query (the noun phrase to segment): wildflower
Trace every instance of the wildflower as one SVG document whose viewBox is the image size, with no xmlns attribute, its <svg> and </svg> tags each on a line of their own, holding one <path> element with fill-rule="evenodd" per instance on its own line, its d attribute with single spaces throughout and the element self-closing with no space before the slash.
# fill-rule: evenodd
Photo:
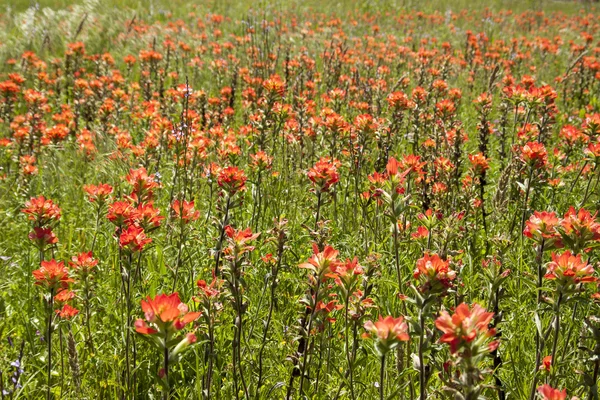
<svg viewBox="0 0 600 400">
<path fill-rule="evenodd" d="M 156 175 L 149 175 L 144 167 L 142 167 L 138 169 L 130 169 L 129 174 L 124 178 L 128 183 L 133 186 L 132 197 L 136 198 L 141 202 L 145 201 L 151 198 L 153 194 L 152 190 L 160 186 L 159 185 L 156 180 Z"/>
<path fill-rule="evenodd" d="M 273 158 L 269 156 L 263 151 L 261 150 L 256 153 L 251 155 L 252 165 L 257 169 L 261 171 L 271 169 Z"/>
<path fill-rule="evenodd" d="M 188 306 L 181 302 L 177 292 L 170 295 L 160 294 L 153 298 L 148 297 L 141 301 L 141 307 L 146 321 L 139 319 L 135 322 L 136 331 L 141 334 L 148 335 L 182 330 L 185 326 L 199 318 L 201 314 L 200 312 L 188 312 Z"/>
<path fill-rule="evenodd" d="M 255 240 L 260 234 L 260 233 L 253 234 L 250 228 L 247 228 L 243 230 L 236 230 L 229 225 L 225 227 L 225 233 L 232 245 L 236 247 L 238 255 L 246 252 L 254 250 L 254 246 L 247 246 L 246 244 L 251 241 Z"/>
<path fill-rule="evenodd" d="M 66 289 L 62 289 L 54 296 L 54 300 L 59 303 L 65 303 L 75 298 L 75 294 L 73 291 Z"/>
<path fill-rule="evenodd" d="M 160 215 L 160 210 L 157 208 L 155 208 L 152 201 L 147 201 L 149 202 L 141 203 L 138 205 L 136 210 L 132 212 L 131 219 L 133 221 L 137 224 L 141 226 L 144 230 L 149 231 L 156 228 L 160 226 L 160 224 L 164 217 Z"/>
<path fill-rule="evenodd" d="M 553 388 L 547 384 L 545 384 L 537 388 L 542 400 L 565 400 L 567 396 L 566 389 L 561 390 Z"/>
<path fill-rule="evenodd" d="M 29 232 L 28 238 L 35 243 L 36 247 L 40 249 L 44 248 L 48 245 L 57 244 L 58 240 L 51 228 L 46 228 L 34 227 L 34 229 L 30 234 Z"/>
<path fill-rule="evenodd" d="M 100 184 L 98 185 L 84 185 L 83 189 L 88 195 L 88 200 L 92 203 L 96 203 L 103 206 L 110 197 L 113 192 L 113 187 L 107 184 Z"/>
<path fill-rule="evenodd" d="M 307 262 L 300 264 L 298 268 L 308 269 L 314 272 L 317 277 L 321 277 L 329 270 L 335 269 L 340 262 L 337 258 L 339 252 L 332 247 L 327 245 L 325 246 L 324 250 L 320 252 L 316 244 L 317 243 L 313 243 L 313 256 L 310 257 Z"/>
<path fill-rule="evenodd" d="M 73 280 L 69 278 L 68 271 L 63 262 L 58 262 L 53 259 L 49 261 L 41 261 L 41 268 L 37 269 L 32 272 L 36 285 L 44 286 L 53 291 L 55 291 L 59 288 L 67 288 L 69 283 Z"/>
<path fill-rule="evenodd" d="M 414 279 L 421 281 L 420 289 L 422 292 L 437 293 L 442 293 L 452 286 L 452 282 L 456 277 L 456 272 L 449 268 L 449 261 L 443 260 L 436 254 L 432 255 L 425 253 L 423 257 L 418 260 L 416 264 L 416 268 L 413 274 Z"/>
<path fill-rule="evenodd" d="M 407 323 L 404 321 L 404 317 L 402 316 L 395 318 L 391 316 L 383 317 L 379 316 L 378 322 L 367 321 L 364 325 L 365 330 L 368 332 L 368 336 L 372 337 L 377 340 L 375 348 L 377 352 L 381 355 L 385 354 L 396 347 L 400 342 L 409 340 L 408 327 Z"/>
<path fill-rule="evenodd" d="M 570 207 L 560 224 L 559 231 L 566 246 L 576 251 L 585 249 L 588 244 L 588 242 L 600 240 L 600 223 L 596 222 L 596 213 L 592 215 L 589 211 L 582 209 L 576 211 L 574 207 Z"/>
<path fill-rule="evenodd" d="M 82 252 L 77 255 L 72 257 L 71 262 L 68 263 L 73 269 L 85 275 L 89 274 L 98 264 L 98 260 L 94 259 L 91 251 L 89 252 Z"/>
<path fill-rule="evenodd" d="M 535 211 L 531 217 L 525 222 L 525 228 L 523 232 L 524 236 L 534 240 L 536 243 L 540 244 L 544 243 L 544 249 L 549 248 L 553 246 L 557 247 L 561 247 L 560 236 L 556 230 L 559 225 L 559 220 L 554 212 Z"/>
<path fill-rule="evenodd" d="M 497 347 L 498 342 L 492 342 L 484 346 L 487 339 L 495 335 L 495 330 L 487 328 L 493 317 L 493 313 L 487 312 L 480 305 L 474 304 L 471 308 L 465 303 L 461 303 L 456 309 L 454 315 L 450 316 L 447 311 L 442 311 L 440 315 L 435 322 L 436 327 L 445 334 L 440 338 L 440 342 L 449 344 L 451 353 L 454 354 L 458 351 L 467 348 L 483 353 L 486 353 L 493 350 Z"/>
<path fill-rule="evenodd" d="M 21 211 L 28 215 L 28 219 L 34 222 L 35 226 L 39 227 L 43 227 L 54 221 L 58 221 L 61 216 L 61 210 L 52 200 L 46 199 L 43 195 L 36 198 L 32 198 L 25 203 L 25 208 Z"/>
<path fill-rule="evenodd" d="M 310 180 L 316 185 L 319 192 L 326 192 L 335 184 L 339 181 L 339 175 L 337 171 L 337 167 L 339 163 L 336 159 L 332 160 L 327 157 L 323 157 L 308 171 L 307 175 Z"/>
<path fill-rule="evenodd" d="M 241 170 L 237 167 L 233 166 L 222 168 L 222 170 L 219 173 L 217 182 L 219 186 L 223 188 L 230 196 L 240 191 L 245 190 L 245 183 L 247 178 L 243 170 Z"/>
<path fill-rule="evenodd" d="M 67 304 L 66 304 L 60 309 L 55 310 L 55 312 L 60 318 L 65 319 L 70 319 L 77 315 L 79 312 L 79 310 Z"/>
<path fill-rule="evenodd" d="M 194 201 L 185 201 L 175 200 L 171 207 L 175 214 L 186 224 L 190 222 L 198 219 L 200 215 L 199 211 L 195 210 L 194 205 L 195 207 Z"/>
<path fill-rule="evenodd" d="M 552 262 L 548 263 L 547 273 L 545 276 L 546 279 L 559 281 L 563 285 L 568 286 L 580 283 L 595 282 L 596 278 L 593 277 L 594 269 L 592 265 L 582 260 L 581 255 L 575 255 L 570 252 L 572 251 L 567 250 L 559 256 L 558 254 L 552 253 Z"/>
<path fill-rule="evenodd" d="M 552 356 L 550 355 L 543 357 L 542 363 L 539 368 L 541 370 L 543 370 L 547 372 L 550 372 L 552 364 Z"/>
<path fill-rule="evenodd" d="M 147 237 L 145 233 L 143 228 L 135 225 L 130 225 L 125 229 L 124 229 L 119 238 L 119 244 L 121 248 L 126 249 L 132 252 L 138 252 L 142 250 L 148 244 L 152 242 L 152 239 Z"/>
<path fill-rule="evenodd" d="M 545 166 L 547 162 L 547 152 L 545 146 L 540 142 L 529 142 L 521 148 L 521 158 L 525 163 L 533 168 L 540 168 Z"/>
<path fill-rule="evenodd" d="M 489 160 L 481 153 L 477 153 L 468 156 L 470 162 L 474 172 L 479 175 L 480 175 L 489 168 Z"/>
<path fill-rule="evenodd" d="M 108 220 L 118 227 L 122 227 L 124 224 L 129 222 L 132 217 L 134 213 L 135 209 L 131 203 L 124 201 L 117 201 L 109 205 L 107 216 Z"/>
<path fill-rule="evenodd" d="M 214 278 L 210 285 L 204 280 L 199 280 L 197 281 L 197 285 L 203 295 L 207 298 L 215 298 L 219 296 L 220 292 L 220 291 L 214 288 L 216 286 L 217 280 L 215 279 Z"/>
<path fill-rule="evenodd" d="M 330 267 L 331 274 L 327 274 L 327 276 L 335 279 L 335 283 L 343 289 L 346 295 L 348 295 L 352 288 L 357 276 L 363 275 L 363 268 L 358 262 L 357 256 L 352 259 L 348 259 L 344 262 L 333 263 Z"/>
</svg>

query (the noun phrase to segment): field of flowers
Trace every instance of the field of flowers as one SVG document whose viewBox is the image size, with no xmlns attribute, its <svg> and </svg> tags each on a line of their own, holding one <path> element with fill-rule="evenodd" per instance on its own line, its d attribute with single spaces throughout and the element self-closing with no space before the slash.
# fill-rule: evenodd
<svg viewBox="0 0 600 400">
<path fill-rule="evenodd" d="M 408 7 L 368 8 L 271 7 L 218 9 L 175 0 L 177 7 L 114 8 L 89 0 L 62 9 L 31 7 L 0 12 L 0 399 L 457 399 L 598 399 L 600 372 L 600 185 L 600 8 L 570 1 L 558 9 L 446 8 L 424 11 Z"/>
</svg>

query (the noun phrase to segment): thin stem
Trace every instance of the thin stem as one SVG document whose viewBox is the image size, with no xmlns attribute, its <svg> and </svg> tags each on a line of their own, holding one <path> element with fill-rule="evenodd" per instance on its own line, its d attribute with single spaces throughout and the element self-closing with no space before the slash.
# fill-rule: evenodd
<svg viewBox="0 0 600 400">
<path fill-rule="evenodd" d="M 560 330 L 560 308 L 563 296 L 563 292 L 559 292 L 558 300 L 557 301 L 555 311 L 556 314 L 554 322 L 554 334 L 552 352 L 552 356 L 551 367 L 552 375 L 554 378 L 555 372 L 556 358 L 556 354 L 558 341 Z"/>
<path fill-rule="evenodd" d="M 51 400 L 51 382 L 52 360 L 52 327 L 53 311 L 54 291 L 54 287 L 50 291 L 50 297 L 48 303 L 48 315 L 47 338 L 47 350 L 48 354 L 47 373 L 47 400 Z"/>
<path fill-rule="evenodd" d="M 163 370 L 164 368 L 164 378 L 166 383 L 166 387 L 163 394 L 163 399 L 166 400 L 168 399 L 170 390 L 169 381 L 169 350 L 167 345 L 168 339 L 168 333 L 166 333 L 165 336 L 164 357 Z"/>
<path fill-rule="evenodd" d="M 379 396 L 380 400 L 384 400 L 384 387 L 385 367 L 385 355 L 382 355 L 381 358 L 380 376 L 379 389 Z"/>
<path fill-rule="evenodd" d="M 306 341 L 309 342 L 310 334 L 312 327 L 315 312 L 319 294 L 320 284 L 320 277 L 316 276 L 317 283 L 316 284 L 314 304 L 313 303 L 306 332 Z M 300 384 L 299 389 L 301 394 L 303 394 L 303 385 L 307 364 L 307 360 L 310 347 L 308 342 L 304 350 L 302 368 L 301 367 Z"/>
<path fill-rule="evenodd" d="M 419 321 L 420 325 L 419 344 L 418 350 L 419 364 L 419 373 L 420 395 L 420 400 L 426 400 L 426 380 L 424 360 L 423 352 L 424 342 L 425 321 L 425 317 L 422 308 L 419 311 Z"/>
</svg>

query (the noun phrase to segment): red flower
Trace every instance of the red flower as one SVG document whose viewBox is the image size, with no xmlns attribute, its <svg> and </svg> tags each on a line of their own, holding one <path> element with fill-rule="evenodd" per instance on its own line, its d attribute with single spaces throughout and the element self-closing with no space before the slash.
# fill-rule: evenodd
<svg viewBox="0 0 600 400">
<path fill-rule="evenodd" d="M 252 241 L 256 239 L 260 234 L 260 233 L 253 234 L 250 227 L 243 230 L 236 230 L 229 225 L 225 227 L 225 233 L 231 246 L 237 248 L 238 255 L 246 252 L 254 250 L 254 246 L 247 246 L 247 243 Z"/>
<path fill-rule="evenodd" d="M 549 355 L 544 357 L 541 364 L 539 369 L 542 370 L 549 372 L 551 372 L 550 371 L 552 364 L 552 356 Z"/>
<path fill-rule="evenodd" d="M 70 319 L 75 316 L 79 313 L 79 310 L 67 304 L 65 304 L 61 309 L 57 310 L 55 310 L 55 313 L 59 315 L 60 318 L 66 319 Z"/>
<path fill-rule="evenodd" d="M 468 155 L 469 160 L 475 173 L 476 174 L 480 175 L 489 168 L 489 160 L 481 153 L 475 153 L 477 154 Z"/>
<path fill-rule="evenodd" d="M 362 266 L 358 262 L 357 256 L 352 259 L 348 259 L 344 262 L 340 262 L 330 265 L 330 269 L 331 273 L 326 275 L 327 276 L 335 279 L 336 285 L 343 287 L 347 291 L 351 289 L 352 283 L 356 277 L 363 274 L 363 270 Z"/>
<path fill-rule="evenodd" d="M 382 318 L 380 315 L 377 322 L 367 321 L 364 325 L 365 330 L 370 334 L 369 336 L 373 337 L 377 340 L 376 349 L 380 354 L 385 354 L 397 346 L 400 342 L 409 340 L 408 327 L 407 323 L 404 321 L 404 317 L 400 316 L 396 318 L 389 316 Z"/>
<path fill-rule="evenodd" d="M 312 271 L 319 277 L 329 270 L 335 269 L 340 262 L 337 258 L 339 252 L 332 247 L 327 245 L 324 250 L 320 252 L 316 244 L 313 242 L 313 256 L 310 257 L 307 262 L 300 264 L 298 268 L 308 269 Z"/>
<path fill-rule="evenodd" d="M 237 167 L 233 166 L 229 166 L 222 169 L 219 173 L 217 181 L 218 185 L 224 189 L 230 196 L 240 191 L 245 190 L 245 183 L 247 178 L 243 170 L 241 170 Z"/>
<path fill-rule="evenodd" d="M 147 237 L 143 229 L 135 225 L 130 225 L 122 232 L 119 238 L 119 244 L 121 248 L 127 249 L 133 252 L 138 252 L 142 250 L 148 244 L 152 242 L 152 239 Z"/>
<path fill-rule="evenodd" d="M 308 171 L 307 176 L 317 187 L 320 192 L 326 192 L 335 184 L 339 181 L 339 176 L 337 169 L 339 163 L 336 159 L 332 160 L 327 157 L 323 157 Z"/>
<path fill-rule="evenodd" d="M 108 210 L 107 217 L 110 221 L 118 227 L 122 227 L 126 223 L 128 223 L 134 214 L 135 208 L 129 202 L 123 201 L 116 201 L 110 205 Z"/>
<path fill-rule="evenodd" d="M 553 245 L 555 242 L 559 242 L 556 247 L 560 247 L 560 237 L 555 229 L 559 224 L 559 220 L 554 212 L 536 211 L 526 222 L 526 226 L 523 232 L 524 236 L 530 238 L 539 243 L 544 242 L 546 247 Z"/>
<path fill-rule="evenodd" d="M 25 208 L 21 211 L 28 215 L 28 220 L 34 221 L 35 226 L 39 227 L 43 227 L 54 221 L 58 221 L 61 216 L 61 210 L 52 200 L 46 199 L 43 195 L 36 198 L 32 198 L 25 203 Z"/>
<path fill-rule="evenodd" d="M 37 285 L 44 286 L 51 290 L 55 290 L 59 288 L 68 288 L 68 283 L 73 281 L 69 278 L 68 271 L 63 262 L 58 262 L 53 259 L 49 261 L 41 261 L 41 268 L 33 271 L 32 273 Z"/>
<path fill-rule="evenodd" d="M 107 184 L 100 184 L 98 185 L 84 185 L 83 187 L 84 191 L 88 194 L 88 200 L 93 203 L 95 202 L 99 204 L 104 204 L 108 200 L 110 196 L 113 192 L 113 187 Z"/>
<path fill-rule="evenodd" d="M 545 166 L 547 162 L 547 152 L 545 147 L 543 143 L 537 142 L 529 142 L 521 148 L 521 157 L 524 162 L 529 165 L 533 168 L 539 168 Z"/>
<path fill-rule="evenodd" d="M 131 219 L 133 222 L 139 225 L 144 229 L 149 231 L 160 226 L 160 224 L 164 217 L 160 215 L 160 209 L 155 208 L 152 201 L 147 201 L 149 202 L 141 203 L 138 205 L 136 210 L 132 212 Z"/>
<path fill-rule="evenodd" d="M 43 249 L 47 245 L 56 244 L 58 241 L 58 239 L 53 232 L 51 228 L 46 228 L 34 227 L 34 231 L 28 234 L 28 238 L 35 243 L 37 247 Z"/>
<path fill-rule="evenodd" d="M 220 291 L 214 288 L 217 284 L 217 280 L 213 278 L 213 280 L 209 286 L 206 281 L 202 280 L 198 280 L 197 283 L 198 288 L 200 289 L 201 293 L 203 293 L 206 298 L 214 298 L 219 296 L 220 292 Z"/>
<path fill-rule="evenodd" d="M 182 221 L 186 224 L 190 222 L 198 219 L 200 215 L 199 211 L 195 210 L 195 206 L 194 201 L 185 201 L 175 200 L 171 207 L 177 216 L 182 219 Z"/>
<path fill-rule="evenodd" d="M 572 284 L 577 284 L 581 282 L 595 282 L 596 278 L 593 277 L 594 269 L 592 265 L 582 260 L 580 255 L 574 255 L 568 250 L 559 256 L 552 252 L 552 262 L 548 263 L 547 273 L 544 278 L 551 280 L 558 280 L 567 285 Z"/>
<path fill-rule="evenodd" d="M 161 294 L 152 299 L 148 296 L 146 299 L 141 301 L 141 307 L 147 322 L 152 324 L 153 327 L 149 326 L 142 319 L 138 319 L 135 324 L 136 331 L 141 334 L 153 334 L 160 331 L 167 332 L 173 329 L 177 331 L 182 329 L 187 325 L 197 319 L 202 314 L 199 312 L 188 312 L 188 308 L 186 304 L 181 302 L 178 293 L 174 293 L 170 295 Z"/>
<path fill-rule="evenodd" d="M 421 291 L 426 292 L 437 291 L 444 291 L 452 286 L 452 282 L 456 276 L 456 272 L 449 268 L 449 262 L 442 259 L 436 254 L 432 255 L 425 253 L 423 257 L 418 260 L 416 264 L 416 268 L 413 274 L 414 278 L 422 282 Z"/>
<path fill-rule="evenodd" d="M 54 296 L 54 300 L 59 303 L 65 303 L 75 298 L 75 294 L 73 291 L 66 289 L 62 289 Z"/>
<path fill-rule="evenodd" d="M 147 200 L 148 198 L 152 197 L 152 190 L 160 186 L 156 181 L 155 175 L 148 175 L 147 170 L 143 167 L 137 169 L 130 169 L 129 173 L 125 178 L 128 183 L 133 186 L 133 194 L 135 194 L 138 200 L 141 201 Z"/>
<path fill-rule="evenodd" d="M 256 169 L 261 170 L 266 170 L 271 168 L 272 164 L 273 158 L 269 156 L 263 151 L 261 150 L 256 153 L 251 155 L 252 164 Z"/>
<path fill-rule="evenodd" d="M 596 212 L 593 216 L 589 211 L 582 209 L 576 211 L 574 207 L 570 207 L 561 222 L 560 232 L 563 237 L 565 244 L 578 250 L 584 249 L 588 241 L 596 241 L 600 240 L 600 223 L 596 222 Z"/>
<path fill-rule="evenodd" d="M 567 396 L 566 389 L 561 390 L 552 388 L 551 386 L 545 384 L 537 388 L 539 394 L 541 395 L 542 400 L 565 400 Z"/>
<path fill-rule="evenodd" d="M 98 260 L 94 259 L 91 251 L 89 252 L 82 252 L 77 255 L 72 257 L 71 262 L 68 263 L 72 268 L 84 274 L 89 273 L 93 268 L 97 266 Z"/>
<path fill-rule="evenodd" d="M 440 315 L 435 322 L 436 327 L 445 334 L 440 338 L 440 342 L 449 344 L 451 353 L 455 353 L 464 346 L 470 346 L 472 343 L 477 344 L 481 341 L 496 334 L 494 330 L 487 327 L 493 317 L 493 313 L 487 312 L 479 305 L 475 303 L 471 309 L 466 303 L 461 303 L 456 309 L 454 315 L 450 316 L 447 311 L 442 311 Z M 494 343 L 490 343 L 491 346 L 486 349 L 492 349 Z"/>
</svg>

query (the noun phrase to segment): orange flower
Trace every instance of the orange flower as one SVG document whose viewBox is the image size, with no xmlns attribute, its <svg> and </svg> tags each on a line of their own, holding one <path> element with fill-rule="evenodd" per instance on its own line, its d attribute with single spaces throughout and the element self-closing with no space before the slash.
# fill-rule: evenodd
<svg viewBox="0 0 600 400">
<path fill-rule="evenodd" d="M 238 255 L 246 252 L 254 250 L 254 246 L 247 246 L 246 244 L 256 239 L 260 234 L 260 233 L 253 234 L 250 227 L 243 230 L 236 230 L 229 225 L 225 227 L 225 233 L 231 245 L 237 248 Z"/>
<path fill-rule="evenodd" d="M 199 211 L 195 210 L 194 205 L 195 207 L 194 201 L 185 201 L 175 200 L 171 207 L 177 216 L 182 219 L 182 221 L 186 224 L 190 222 L 198 219 L 200 215 Z"/>
<path fill-rule="evenodd" d="M 88 200 L 93 203 L 95 202 L 99 204 L 104 204 L 108 200 L 110 196 L 113 192 L 113 187 L 107 184 L 100 184 L 98 185 L 84 185 L 83 187 L 84 191 L 88 194 Z"/>
<path fill-rule="evenodd" d="M 125 178 L 128 183 L 133 186 L 133 195 L 141 201 L 147 200 L 148 198 L 152 197 L 152 190 L 160 186 L 156 180 L 156 176 L 152 174 L 150 176 L 144 167 L 137 169 L 130 169 L 129 174 Z"/>
<path fill-rule="evenodd" d="M 47 245 L 56 244 L 58 241 L 58 239 L 53 232 L 51 228 L 34 227 L 34 231 L 30 232 L 28 236 L 29 239 L 34 242 L 37 247 L 43 249 Z"/>
<path fill-rule="evenodd" d="M 245 183 L 247 178 L 243 170 L 241 170 L 237 167 L 233 166 L 229 166 L 222 169 L 219 173 L 217 181 L 218 185 L 224 189 L 229 195 L 233 195 L 237 192 L 245 190 Z"/>
<path fill-rule="evenodd" d="M 358 262 L 357 256 L 352 259 L 348 259 L 344 262 L 340 262 L 330 265 L 330 269 L 331 273 L 325 275 L 335 279 L 336 284 L 342 288 L 348 295 L 348 291 L 352 289 L 352 284 L 356 277 L 363 274 L 363 270 L 362 266 Z"/>
<path fill-rule="evenodd" d="M 75 294 L 73 291 L 66 289 L 62 289 L 54 296 L 54 300 L 59 303 L 65 303 L 75 298 Z"/>
<path fill-rule="evenodd" d="M 135 209 L 129 202 L 123 201 L 116 201 L 109 206 L 107 216 L 108 220 L 114 224 L 118 227 L 120 227 L 129 221 L 132 217 Z"/>
<path fill-rule="evenodd" d="M 41 261 L 41 268 L 33 271 L 32 273 L 37 285 L 44 286 L 51 290 L 55 290 L 59 288 L 68 288 L 68 283 L 73 281 L 69 278 L 68 271 L 63 262 L 58 262 L 53 259 L 49 261 Z"/>
<path fill-rule="evenodd" d="M 524 162 L 534 168 L 539 168 L 545 166 L 547 162 L 547 152 L 545 147 L 543 143 L 537 142 L 529 142 L 521 148 L 521 157 Z"/>
<path fill-rule="evenodd" d="M 269 156 L 263 151 L 262 150 L 257 152 L 257 153 L 250 156 L 252 160 L 252 164 L 256 169 L 261 170 L 267 170 L 271 168 L 272 164 L 273 158 Z"/>
<path fill-rule="evenodd" d="M 532 239 L 538 243 L 544 241 L 545 247 L 551 246 L 556 242 L 558 242 L 556 247 L 561 247 L 560 242 L 560 237 L 555 229 L 559 224 L 559 220 L 554 212 L 536 211 L 526 222 L 526 226 L 523 232 L 524 236 Z"/>
<path fill-rule="evenodd" d="M 596 213 L 592 215 L 589 211 L 582 209 L 576 211 L 574 207 L 570 207 L 561 222 L 559 231 L 565 243 L 565 245 L 576 250 L 584 250 L 589 241 L 596 241 L 600 240 L 600 223 L 596 222 Z"/>
<path fill-rule="evenodd" d="M 323 157 L 308 171 L 307 176 L 317 187 L 320 192 L 326 192 L 335 184 L 339 181 L 339 175 L 337 171 L 337 167 L 339 163 L 336 159 L 332 160 L 327 157 Z"/>
<path fill-rule="evenodd" d="M 542 363 L 539 368 L 541 370 L 543 370 L 549 373 L 552 365 L 552 356 L 550 355 L 543 357 Z"/>
<path fill-rule="evenodd" d="M 471 163 L 473 170 L 476 174 L 481 174 L 488 169 L 489 169 L 489 160 L 481 153 L 475 153 L 477 154 L 468 155 L 469 160 Z"/>
<path fill-rule="evenodd" d="M 61 216 L 61 210 L 52 200 L 46 199 L 43 195 L 36 198 L 32 198 L 25 203 L 25 208 L 21 211 L 28 215 L 28 220 L 34 221 L 35 226 L 39 227 L 43 227 L 54 221 L 58 221 Z"/>
<path fill-rule="evenodd" d="M 61 309 L 57 310 L 55 310 L 55 313 L 59 315 L 60 318 L 65 319 L 70 319 L 75 316 L 79 313 L 79 310 L 67 304 L 65 304 Z"/>
<path fill-rule="evenodd" d="M 456 277 L 456 272 L 449 268 L 449 262 L 442 259 L 436 254 L 432 255 L 425 253 L 423 257 L 418 260 L 416 264 L 416 268 L 413 274 L 414 278 L 422 282 L 421 287 L 421 292 L 443 292 L 452 286 L 452 282 Z"/>
<path fill-rule="evenodd" d="M 312 271 L 319 277 L 320 277 L 329 270 L 336 268 L 340 262 L 337 258 L 339 252 L 332 247 L 327 245 L 325 246 L 324 250 L 320 252 L 316 244 L 317 243 L 313 243 L 313 256 L 306 262 L 299 265 L 299 268 L 308 269 Z"/>
<path fill-rule="evenodd" d="M 119 243 L 120 247 L 131 251 L 132 252 L 138 252 L 142 250 L 148 244 L 152 242 L 152 239 L 147 237 L 143 229 L 135 225 L 131 225 L 124 229 L 119 238 Z"/>
<path fill-rule="evenodd" d="M 149 202 L 141 203 L 138 205 L 136 210 L 132 212 L 131 219 L 134 223 L 141 226 L 145 230 L 149 231 L 160 226 L 160 224 L 164 217 L 160 215 L 160 209 L 154 207 L 153 201 L 147 201 Z"/>
<path fill-rule="evenodd" d="M 566 389 L 561 390 L 552 388 L 551 386 L 545 384 L 537 388 L 539 394 L 541 395 L 542 400 L 565 400 L 567 396 Z"/>
<path fill-rule="evenodd" d="M 395 318 L 391 316 L 383 317 L 379 316 L 378 322 L 367 321 L 364 325 L 364 327 L 369 334 L 377 340 L 376 348 L 377 352 L 381 355 L 385 354 L 397 346 L 400 342 L 409 340 L 408 327 L 407 323 L 404 321 L 404 317 L 402 316 Z"/>
<path fill-rule="evenodd" d="M 77 255 L 72 257 L 71 262 L 68 263 L 72 268 L 84 274 L 88 274 L 93 268 L 97 266 L 98 260 L 94 259 L 91 251 L 89 252 L 82 252 Z"/>
<path fill-rule="evenodd" d="M 568 250 L 559 256 L 552 252 L 552 262 L 548 263 L 547 273 L 544 278 L 551 280 L 558 280 L 566 285 L 575 284 L 582 282 L 595 282 L 596 278 L 593 277 L 594 269 L 592 265 L 582 260 L 580 255 L 574 255 Z"/>
<path fill-rule="evenodd" d="M 146 319 L 153 326 L 149 326 L 142 319 L 138 319 L 135 324 L 136 330 L 139 334 L 152 334 L 160 332 L 177 331 L 182 329 L 187 325 L 200 317 L 201 312 L 188 312 L 188 308 L 186 304 L 182 303 L 177 292 L 170 295 L 161 294 L 152 299 L 148 296 L 146 299 L 141 301 L 141 307 Z"/>
<path fill-rule="evenodd" d="M 463 347 L 478 347 L 484 352 L 493 350 L 497 346 L 497 342 L 490 343 L 486 349 L 481 346 L 485 340 L 495 334 L 494 330 L 487 327 L 493 317 L 493 313 L 486 312 L 484 308 L 477 304 L 474 304 L 471 309 L 466 303 L 461 303 L 456 309 L 454 315 L 450 316 L 447 311 L 442 311 L 440 315 L 435 322 L 436 327 L 445 334 L 440 338 L 440 342 L 449 344 L 451 353 L 455 353 Z"/>
</svg>

